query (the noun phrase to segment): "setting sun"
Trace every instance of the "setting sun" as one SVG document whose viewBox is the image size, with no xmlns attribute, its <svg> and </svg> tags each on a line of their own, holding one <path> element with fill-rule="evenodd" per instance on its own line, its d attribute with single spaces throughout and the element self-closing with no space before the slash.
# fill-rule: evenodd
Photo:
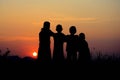
<svg viewBox="0 0 120 80">
<path fill-rule="evenodd" d="M 33 52 L 33 56 L 36 57 L 37 55 L 37 53 L 35 52 Z"/>
</svg>

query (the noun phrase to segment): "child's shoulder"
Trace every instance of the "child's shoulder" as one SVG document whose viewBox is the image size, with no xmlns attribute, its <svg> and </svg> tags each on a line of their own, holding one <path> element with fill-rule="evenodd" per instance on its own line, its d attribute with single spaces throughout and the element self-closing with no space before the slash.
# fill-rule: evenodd
<svg viewBox="0 0 120 80">
<path fill-rule="evenodd" d="M 67 34 L 66 36 L 71 36 Z"/>
<path fill-rule="evenodd" d="M 62 32 L 61 34 L 65 36 L 64 32 L 63 34 Z"/>
</svg>

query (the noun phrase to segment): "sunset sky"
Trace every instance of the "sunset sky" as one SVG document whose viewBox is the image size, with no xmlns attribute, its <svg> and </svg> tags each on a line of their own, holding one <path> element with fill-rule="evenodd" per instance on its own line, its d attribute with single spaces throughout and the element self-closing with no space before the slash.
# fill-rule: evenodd
<svg viewBox="0 0 120 80">
<path fill-rule="evenodd" d="M 63 28 L 63 33 L 68 34 L 69 34 L 69 27 L 73 25 L 76 26 L 78 35 L 80 32 L 84 32 L 86 35 L 86 39 L 92 52 L 94 54 L 99 51 L 100 51 L 104 54 L 109 54 L 116 53 L 114 54 L 120 53 L 120 0 L 0 0 L 0 51 L 1 49 L 3 54 L 4 53 L 8 47 L 11 51 L 11 55 L 17 55 L 21 57 L 30 56 L 32 56 L 32 53 L 36 51 L 37 53 L 38 45 L 38 34 L 43 26 L 43 22 L 47 20 L 51 22 L 51 30 L 55 32 L 56 32 L 55 29 L 57 24 L 62 24 Z M 53 39 L 52 41 L 51 48 L 53 47 Z"/>
</svg>

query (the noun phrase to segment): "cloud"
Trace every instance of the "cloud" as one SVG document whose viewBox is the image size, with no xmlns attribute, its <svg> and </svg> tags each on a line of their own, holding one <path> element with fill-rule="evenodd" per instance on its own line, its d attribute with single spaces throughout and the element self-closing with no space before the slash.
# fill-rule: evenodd
<svg viewBox="0 0 120 80">
<path fill-rule="evenodd" d="M 36 26 L 40 25 L 40 22 L 32 22 L 33 25 Z"/>
<path fill-rule="evenodd" d="M 39 39 L 36 37 L 26 37 L 22 36 L 16 37 L 17 36 L 11 37 L 6 36 L 4 37 L 0 37 L 1 40 L 0 41 L 18 41 L 16 40 L 20 41 L 18 40 L 23 41 L 34 41 Z"/>
<path fill-rule="evenodd" d="M 65 17 L 61 16 L 63 17 L 48 17 L 47 21 L 48 20 L 49 21 L 80 21 L 83 22 L 81 21 L 86 22 L 91 21 L 89 22 L 93 21 L 97 21 L 97 18 L 87 17 L 88 18 L 84 18 L 70 17 Z M 33 22 L 31 23 L 35 26 L 37 26 L 40 25 L 38 26 L 42 25 L 41 22 Z M 46 20 L 46 18 L 41 18 L 40 21 L 46 21 Z"/>
<path fill-rule="evenodd" d="M 53 18 L 54 20 L 65 21 L 96 21 L 98 19 L 94 18 L 88 18 L 90 17 L 86 18 L 82 18 L 70 17 L 64 17 L 60 18 Z"/>
</svg>

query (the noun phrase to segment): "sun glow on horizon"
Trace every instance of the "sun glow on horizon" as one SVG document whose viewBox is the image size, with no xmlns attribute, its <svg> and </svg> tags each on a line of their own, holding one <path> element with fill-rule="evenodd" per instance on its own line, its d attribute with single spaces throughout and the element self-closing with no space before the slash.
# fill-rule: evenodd
<svg viewBox="0 0 120 80">
<path fill-rule="evenodd" d="M 37 57 L 37 52 L 33 52 L 33 56 L 36 57 Z"/>
</svg>

